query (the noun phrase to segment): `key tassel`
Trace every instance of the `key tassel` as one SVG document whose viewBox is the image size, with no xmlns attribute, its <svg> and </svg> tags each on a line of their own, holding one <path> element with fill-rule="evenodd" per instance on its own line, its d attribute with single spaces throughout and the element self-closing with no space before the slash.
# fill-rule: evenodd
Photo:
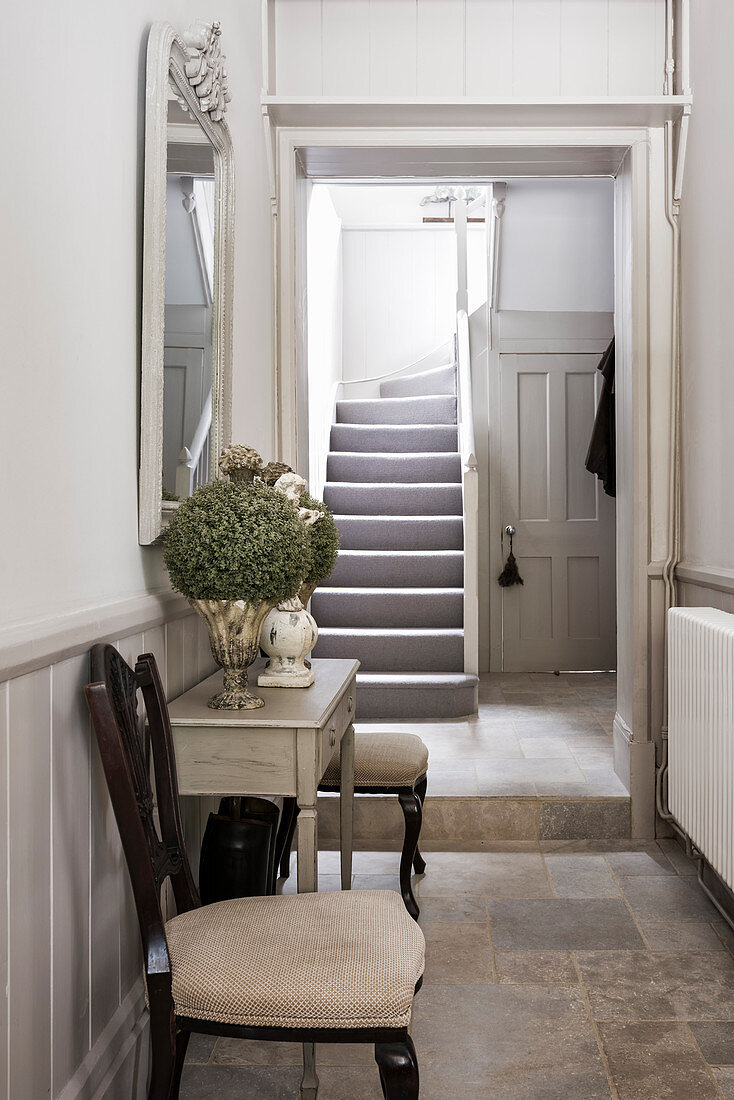
<svg viewBox="0 0 734 1100">
<path fill-rule="evenodd" d="M 524 581 L 520 575 L 515 557 L 512 551 L 512 536 L 509 536 L 510 546 L 509 554 L 505 565 L 498 579 L 498 584 L 502 587 L 510 587 L 514 585 L 524 585 Z"/>
</svg>

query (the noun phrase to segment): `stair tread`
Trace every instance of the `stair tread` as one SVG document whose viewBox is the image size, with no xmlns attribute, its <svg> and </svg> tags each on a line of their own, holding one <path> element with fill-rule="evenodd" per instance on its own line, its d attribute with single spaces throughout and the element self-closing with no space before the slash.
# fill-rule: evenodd
<svg viewBox="0 0 734 1100">
<path fill-rule="evenodd" d="M 409 672 L 388 673 L 384 672 L 357 672 L 357 683 L 372 683 L 382 685 L 387 685 L 398 682 L 406 686 L 410 683 L 421 686 L 425 686 L 429 683 L 441 684 L 474 685 L 479 683 L 479 676 L 458 672 L 451 673 L 427 672 Z"/>
<path fill-rule="evenodd" d="M 385 636 L 393 638 L 402 636 L 419 637 L 425 637 L 448 636 L 455 637 L 463 635 L 463 627 L 444 628 L 422 627 L 396 627 L 392 628 L 384 627 L 319 627 L 319 637 L 324 637 L 328 635 L 334 635 L 356 637 L 380 637 Z"/>
<path fill-rule="evenodd" d="M 404 557 L 421 555 L 432 558 L 438 556 L 463 556 L 464 552 L 460 549 L 441 549 L 437 550 L 423 549 L 354 549 L 340 549 L 339 556 L 367 556 L 384 557 L 399 556 Z"/>
<path fill-rule="evenodd" d="M 435 489 L 446 493 L 455 491 L 460 483 L 431 481 L 419 482 L 392 482 L 380 481 L 362 482 L 329 480 L 325 483 L 324 488 L 332 486 L 342 488 L 351 488 L 359 492 L 367 490 L 384 490 L 396 494 L 400 490 L 414 491 L 418 489 Z"/>
<path fill-rule="evenodd" d="M 344 520 L 355 521 L 355 520 L 372 522 L 377 521 L 416 522 L 454 521 L 463 519 L 462 514 L 426 514 L 416 515 L 370 514 L 332 513 L 335 521 Z"/>
<path fill-rule="evenodd" d="M 333 593 L 369 595 L 386 595 L 390 594 L 395 596 L 406 595 L 419 595 L 434 596 L 447 593 L 454 594 L 463 592 L 463 588 L 455 586 L 418 587 L 398 586 L 359 586 L 355 585 L 339 586 L 328 586 L 318 585 L 317 594 L 322 595 Z"/>
</svg>

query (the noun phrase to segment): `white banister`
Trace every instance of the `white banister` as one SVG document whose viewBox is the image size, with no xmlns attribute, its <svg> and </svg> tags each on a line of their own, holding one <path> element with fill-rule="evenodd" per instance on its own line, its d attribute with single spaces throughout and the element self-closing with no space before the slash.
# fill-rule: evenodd
<svg viewBox="0 0 734 1100">
<path fill-rule="evenodd" d="M 464 539 L 464 672 L 470 674 L 477 675 L 479 670 L 479 641 L 478 556 L 479 497 L 478 472 L 474 433 L 469 332 L 469 324 L 466 310 L 461 309 L 457 311 L 456 334 L 457 404 L 457 417 L 459 429 L 459 444 L 462 460 L 463 525 Z"/>
<path fill-rule="evenodd" d="M 179 454 L 176 472 L 175 487 L 176 496 L 182 499 L 188 498 L 197 486 L 208 480 L 209 452 L 208 443 L 212 420 L 212 393 L 210 389 L 191 442 L 190 447 L 184 446 Z"/>
</svg>

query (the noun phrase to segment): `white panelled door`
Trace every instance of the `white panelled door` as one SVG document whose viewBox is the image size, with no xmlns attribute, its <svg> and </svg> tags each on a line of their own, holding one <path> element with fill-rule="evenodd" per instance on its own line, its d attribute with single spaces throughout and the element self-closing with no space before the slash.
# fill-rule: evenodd
<svg viewBox="0 0 734 1100">
<path fill-rule="evenodd" d="M 616 663 L 615 506 L 594 475 L 587 473 L 584 465 L 602 380 L 597 367 L 600 355 L 557 352 L 539 354 L 500 353 L 501 421 L 501 523 L 516 527 L 513 548 L 524 584 L 501 590 L 503 667 L 505 671 L 570 671 L 615 669 Z M 505 536 L 503 551 L 505 559 L 510 548 Z"/>
</svg>

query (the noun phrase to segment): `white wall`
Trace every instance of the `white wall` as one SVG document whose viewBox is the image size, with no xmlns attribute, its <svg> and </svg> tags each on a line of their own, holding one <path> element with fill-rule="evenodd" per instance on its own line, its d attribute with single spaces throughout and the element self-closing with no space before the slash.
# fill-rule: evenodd
<svg viewBox="0 0 734 1100">
<path fill-rule="evenodd" d="M 418 185 L 335 185 L 328 188 L 342 222 L 343 295 L 343 376 L 347 379 L 365 378 L 408 366 L 451 338 L 455 327 L 456 295 L 456 250 L 454 226 L 423 224 L 423 217 L 444 217 L 449 213 L 446 204 L 420 206 L 420 199 L 434 191 L 433 183 Z M 471 310 L 486 299 L 486 251 L 483 226 L 469 226 L 468 262 Z"/>
<path fill-rule="evenodd" d="M 341 222 L 336 212 L 328 187 L 316 185 L 311 190 L 307 224 L 308 349 L 309 427 L 309 464 L 308 477 L 311 493 L 320 499 L 324 484 L 335 386 L 342 378 L 342 253 Z"/>
<path fill-rule="evenodd" d="M 731 289 L 734 248 L 734 218 L 730 184 L 734 171 L 734 146 L 730 140 L 731 122 L 730 99 L 731 43 L 734 39 L 734 6 L 726 0 L 700 0 L 691 6 L 692 69 L 694 104 L 690 127 L 681 217 L 683 310 L 682 315 L 682 557 L 689 562 L 734 570 L 734 491 L 731 478 L 732 426 L 734 419 L 734 372 L 732 365 Z M 706 603 L 720 598 L 713 592 Z"/>
<path fill-rule="evenodd" d="M 422 217 L 446 215 L 445 207 L 419 206 L 420 199 L 434 188 L 426 186 L 332 186 L 330 190 L 342 220 L 343 258 L 343 363 L 345 379 L 363 378 L 408 366 L 451 337 L 455 323 L 456 264 L 455 234 L 451 226 L 422 225 Z M 510 180 L 503 219 L 498 303 L 502 310 L 590 312 L 614 312 L 614 187 L 609 179 Z M 470 313 L 486 299 L 486 246 L 483 226 L 469 226 L 468 242 Z"/>
<path fill-rule="evenodd" d="M 136 0 L 106 8 L 103 27 L 93 0 L 61 6 L 48 0 L 32 0 L 28 13 L 33 32 L 7 62 L 7 80 L 23 90 L 23 110 L 9 112 L 5 128 L 6 171 L 2 183 L 6 220 L 0 294 L 4 315 L 2 434 L 4 452 L 2 498 L 7 517 L 13 516 L 13 539 L 3 538 L 0 550 L 0 603 L 4 623 L 47 617 L 166 584 L 158 550 L 137 547 L 137 440 L 140 328 L 142 179 L 145 44 L 151 19 L 168 19 L 182 29 L 201 14 L 193 0 Z M 234 436 L 271 452 L 270 318 L 270 223 L 264 142 L 258 99 L 260 80 L 259 5 L 225 0 L 220 10 L 232 95 L 228 116 L 237 157 L 237 203 Z M 59 85 L 61 56 L 84 58 L 83 63 L 64 65 L 63 92 Z"/>
<path fill-rule="evenodd" d="M 166 584 L 160 550 L 137 544 L 137 483 L 145 48 L 151 19 L 165 19 L 182 29 L 202 14 L 194 0 L 132 0 L 104 7 L 87 0 L 69 4 L 32 0 L 25 8 L 24 48 L 8 52 L 4 74 L 9 88 L 23 89 L 16 107 L 5 115 L 2 190 L 4 217 L 0 293 L 3 313 L 2 472 L 3 536 L 0 540 L 0 689 L 0 1030 L 0 1095 L 26 1100 L 44 1097 L 95 1100 L 143 1096 L 146 1059 L 140 1056 L 141 984 L 137 926 L 110 807 L 81 691 L 87 676 L 86 645 L 104 636 L 118 642 L 128 660 L 146 648 L 156 652 L 174 696 L 209 672 L 212 663 L 202 625 L 178 603 L 148 595 Z M 258 102 L 260 83 L 260 5 L 222 0 L 214 14 L 221 19 L 232 95 L 229 117 L 237 159 L 234 434 L 270 454 L 272 413 L 270 365 L 270 218 L 263 132 Z M 9 680 L 9 624 L 14 640 L 23 639 L 24 663 Z"/>
<path fill-rule="evenodd" d="M 169 174 L 167 180 L 166 203 L 166 271 L 165 294 L 166 305 L 206 305 L 206 295 L 192 217 L 185 210 L 182 203 L 183 195 L 178 175 Z"/>
<path fill-rule="evenodd" d="M 313 96 L 458 97 L 491 98 L 520 97 L 661 95 L 664 72 L 664 0 L 271 0 L 275 38 L 270 88 L 272 94 Z"/>
<path fill-rule="evenodd" d="M 550 179 L 546 180 L 512 180 L 508 186 L 505 213 L 503 219 L 499 282 L 499 306 L 500 310 L 603 312 L 614 311 L 614 188 L 612 179 Z"/>
</svg>

